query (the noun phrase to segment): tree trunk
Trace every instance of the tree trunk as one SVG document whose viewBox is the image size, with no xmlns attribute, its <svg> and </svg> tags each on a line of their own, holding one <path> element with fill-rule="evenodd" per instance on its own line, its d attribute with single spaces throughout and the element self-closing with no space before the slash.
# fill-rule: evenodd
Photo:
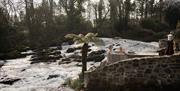
<svg viewBox="0 0 180 91">
<path fill-rule="evenodd" d="M 126 28 L 124 28 L 126 32 L 128 29 L 128 25 L 130 14 L 131 3 L 130 0 L 126 0 L 125 3 L 125 13 L 124 22 L 124 26 Z"/>
<path fill-rule="evenodd" d="M 83 47 L 82 48 L 82 80 L 84 80 L 84 72 L 87 71 L 87 59 L 88 47 L 88 43 L 84 43 Z"/>
<path fill-rule="evenodd" d="M 162 13 L 163 3 L 162 5 L 163 1 L 164 0 L 160 0 L 159 3 L 160 3 L 159 16 L 160 22 L 162 22 Z"/>
<path fill-rule="evenodd" d="M 148 0 L 145 0 L 145 17 L 144 15 L 145 19 L 147 19 L 148 15 Z"/>
</svg>

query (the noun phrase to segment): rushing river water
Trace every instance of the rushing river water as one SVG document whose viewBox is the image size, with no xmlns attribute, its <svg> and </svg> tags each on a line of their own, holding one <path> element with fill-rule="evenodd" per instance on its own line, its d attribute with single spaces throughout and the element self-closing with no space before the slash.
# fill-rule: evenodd
<svg viewBox="0 0 180 91">
<path fill-rule="evenodd" d="M 45 64 L 47 63 L 30 64 L 29 58 L 30 60 L 31 56 L 27 56 L 29 57 L 19 59 L 7 60 L 7 62 L 1 69 L 0 77 L 3 78 L 3 77 L 16 78 L 20 78 L 20 80 L 11 85 L 0 84 L 0 91 L 56 91 L 59 86 L 65 82 L 65 80 L 69 78 L 74 79 L 78 77 L 78 75 L 81 71 L 81 67 L 75 66 L 79 63 L 75 62 L 71 62 L 73 63 L 58 65 L 57 63 Z M 56 77 L 48 78 L 51 76 L 55 76 Z M 94 63 L 88 63 L 89 65 Z"/>
<path fill-rule="evenodd" d="M 63 64 L 59 65 L 58 62 L 59 61 L 47 64 L 48 63 L 41 63 L 31 64 L 30 60 L 32 56 L 26 56 L 28 57 L 17 59 L 7 60 L 6 64 L 1 68 L 0 69 L 0 80 L 3 78 L 18 78 L 19 80 L 11 85 L 3 84 L 0 83 L 0 91 L 72 91 L 74 90 L 67 88 L 62 89 L 64 90 L 60 90 L 59 88 L 66 80 L 67 79 L 73 79 L 78 78 L 78 75 L 81 71 L 81 67 L 76 65 L 80 65 L 80 63 L 76 62 L 72 62 L 68 64 Z M 125 52 L 132 51 L 137 54 L 148 54 L 146 53 L 154 54 L 155 52 L 158 48 L 158 43 L 156 42 L 149 43 L 137 41 L 128 40 L 124 39 L 116 39 L 106 38 L 102 38 L 102 39 L 105 43 L 105 45 L 100 47 L 92 46 L 90 49 L 93 51 L 101 50 L 102 49 L 106 50 L 109 45 L 113 44 L 115 49 L 116 48 L 122 47 L 127 51 Z M 79 50 L 72 53 L 66 53 L 66 50 L 69 48 L 78 46 L 75 44 L 73 45 L 68 45 L 62 46 L 61 54 L 65 55 L 67 57 L 70 55 L 75 54 L 76 52 L 80 53 L 80 51 Z M 89 62 L 88 63 L 88 68 L 99 65 L 99 63 Z"/>
</svg>

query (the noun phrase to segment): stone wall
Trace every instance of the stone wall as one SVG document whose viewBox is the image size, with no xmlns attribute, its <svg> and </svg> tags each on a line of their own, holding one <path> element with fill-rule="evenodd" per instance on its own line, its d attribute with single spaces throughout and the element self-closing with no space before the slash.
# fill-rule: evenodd
<svg viewBox="0 0 180 91">
<path fill-rule="evenodd" d="M 121 61 L 102 67 L 100 67 L 93 71 L 87 73 L 86 81 L 87 85 L 87 91 L 161 91 L 163 88 L 163 91 L 180 91 L 180 90 L 171 90 L 173 89 L 179 89 L 179 88 L 180 84 L 180 56 L 179 54 L 177 55 L 170 56 L 156 57 L 148 57 L 129 59 Z M 167 89 L 169 85 L 170 90 Z M 179 86 L 175 86 L 178 85 L 179 85 Z"/>
<path fill-rule="evenodd" d="M 112 63 L 116 62 L 126 59 L 134 58 L 147 57 L 152 57 L 156 55 L 129 55 L 131 54 L 126 55 L 112 54 L 111 53 L 108 57 L 110 58 L 108 58 L 111 62 Z"/>
</svg>

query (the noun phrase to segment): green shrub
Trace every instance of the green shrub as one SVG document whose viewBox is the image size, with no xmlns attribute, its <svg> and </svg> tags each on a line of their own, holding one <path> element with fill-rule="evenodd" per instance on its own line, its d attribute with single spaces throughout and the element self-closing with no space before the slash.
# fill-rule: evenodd
<svg viewBox="0 0 180 91">
<path fill-rule="evenodd" d="M 166 34 L 167 36 L 168 32 L 157 32 L 159 33 L 155 33 L 152 37 L 153 39 L 151 40 L 156 41 L 160 40 L 158 39 L 163 39 L 167 37 Z"/>
<path fill-rule="evenodd" d="M 155 21 L 151 19 L 143 19 L 140 23 L 142 27 L 148 29 L 152 29 L 155 25 Z"/>
<path fill-rule="evenodd" d="M 163 23 L 162 23 L 158 20 L 150 18 L 146 19 L 143 19 L 140 23 L 141 26 L 146 29 L 150 29 L 156 32 L 159 32 L 164 31 L 169 29 L 169 26 L 167 24 Z"/>
</svg>

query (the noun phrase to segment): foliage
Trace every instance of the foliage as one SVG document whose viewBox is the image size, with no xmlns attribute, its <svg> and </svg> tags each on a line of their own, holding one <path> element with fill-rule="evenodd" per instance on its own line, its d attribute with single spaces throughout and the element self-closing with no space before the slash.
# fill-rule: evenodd
<svg viewBox="0 0 180 91">
<path fill-rule="evenodd" d="M 25 45 L 25 37 L 22 31 L 18 30 L 20 29 L 15 26 L 12 26 L 10 22 L 10 19 L 7 17 L 9 16 L 6 10 L 5 9 L 0 7 L 0 45 L 1 43 L 0 48 L 0 58 L 6 59 L 9 58 L 13 58 L 20 57 L 20 51 L 23 51 L 24 50 L 26 46 Z"/>
<path fill-rule="evenodd" d="M 89 33 L 85 35 L 81 34 L 78 35 L 74 34 L 68 34 L 64 37 L 67 38 L 73 39 L 73 41 L 76 41 L 78 43 L 88 43 L 93 42 L 98 45 L 103 45 L 103 41 L 101 39 L 97 38 L 97 34 L 98 36 L 97 32 L 96 34 L 92 33 Z"/>
<path fill-rule="evenodd" d="M 24 0 L 24 3 L 11 4 L 5 0 L 3 1 L 7 3 L 0 2 L 1 6 L 0 13 L 0 40 L 1 46 L 0 50 L 2 53 L 9 52 L 16 50 L 21 50 L 28 46 L 32 49 L 37 48 L 53 46 L 58 46 L 65 40 L 64 35 L 71 33 L 78 34 L 80 33 L 85 34 L 89 32 L 94 32 L 98 33 L 100 37 L 119 37 L 128 38 L 147 41 L 157 40 L 163 36 L 169 29 L 168 25 L 163 21 L 164 19 L 168 22 L 171 27 L 175 29 L 179 16 L 180 3 L 176 2 L 172 4 L 164 5 L 167 6 L 162 13 L 164 3 L 163 0 L 155 1 L 157 0 L 110 0 L 106 1 L 104 0 L 100 0 L 96 2 L 92 2 L 91 0 L 59 0 L 58 4 L 55 0 L 42 0 L 42 2 L 36 6 L 37 3 L 32 0 Z M 75 41 L 83 42 L 86 43 L 90 42 L 94 42 L 99 45 L 101 40 L 96 40 L 85 37 L 90 35 L 73 35 Z M 20 9 L 20 7 L 24 7 L 25 5 L 25 9 Z M 91 38 L 98 36 L 95 34 L 93 34 L 97 36 L 91 36 Z M 85 8 L 87 3 L 89 5 Z M 79 37 L 83 37 L 82 39 Z M 173 0 L 169 1 L 172 2 Z"/>
<path fill-rule="evenodd" d="M 165 24 L 160 22 L 159 20 L 150 18 L 145 19 L 141 20 L 140 24 L 141 24 L 142 27 L 146 29 L 150 29 L 156 32 L 159 32 L 164 31 L 168 29 L 169 29 L 168 25 Z"/>
<path fill-rule="evenodd" d="M 172 29 L 175 29 L 178 22 L 179 19 L 180 21 L 180 2 L 179 1 L 174 4 L 171 4 L 167 7 L 165 9 L 165 20 L 168 22 Z"/>
</svg>

